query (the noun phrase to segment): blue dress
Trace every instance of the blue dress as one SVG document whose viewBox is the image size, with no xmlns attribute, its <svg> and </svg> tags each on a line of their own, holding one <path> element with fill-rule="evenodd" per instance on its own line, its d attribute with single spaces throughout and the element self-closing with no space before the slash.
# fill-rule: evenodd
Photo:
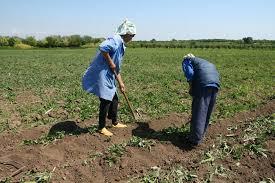
<svg viewBox="0 0 275 183">
<path fill-rule="evenodd" d="M 126 48 L 123 40 L 120 35 L 115 35 L 112 37 L 110 37 L 101 43 L 95 57 L 92 61 L 90 65 L 87 69 L 83 76 L 82 81 L 82 86 L 84 90 L 106 100 L 112 101 L 113 98 L 116 92 L 116 87 L 115 76 L 109 66 L 107 61 L 100 52 L 108 52 L 113 61 L 116 66 L 116 72 L 119 73 L 120 71 L 123 56 Z"/>
</svg>

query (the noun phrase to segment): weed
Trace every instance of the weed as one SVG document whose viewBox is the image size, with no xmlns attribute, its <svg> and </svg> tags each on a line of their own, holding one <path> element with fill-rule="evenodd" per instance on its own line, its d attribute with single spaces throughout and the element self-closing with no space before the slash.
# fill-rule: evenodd
<svg viewBox="0 0 275 183">
<path fill-rule="evenodd" d="M 162 183 L 160 182 L 167 183 L 182 183 L 188 181 L 193 181 L 198 178 L 197 175 L 196 175 L 189 171 L 182 168 L 184 167 L 180 166 L 175 166 L 173 167 L 169 170 L 163 170 L 159 167 L 156 166 L 152 167 L 151 166 L 151 171 L 146 175 L 145 175 L 142 177 L 138 177 L 139 181 L 139 182 L 148 183 Z"/>
<path fill-rule="evenodd" d="M 261 183 L 275 183 L 275 181 L 271 178 L 266 178 L 265 180 L 258 182 Z"/>
<path fill-rule="evenodd" d="M 2 178 L 0 179 L 0 183 L 8 183 L 12 182 L 11 178 L 9 177 L 4 177 L 6 178 Z"/>
<path fill-rule="evenodd" d="M 227 174 L 225 172 L 228 170 L 224 168 L 223 165 L 219 165 L 215 167 L 215 169 L 214 174 L 219 176 L 226 177 L 227 177 Z"/>
<path fill-rule="evenodd" d="M 138 147 L 145 148 L 149 149 L 150 152 L 151 148 L 155 143 L 153 140 L 145 140 L 139 137 L 135 136 L 134 136 L 128 141 L 127 145 L 129 146 Z"/>
<path fill-rule="evenodd" d="M 8 120 L 4 120 L 2 121 L 1 119 L 0 124 L 0 133 L 8 129 L 9 127 Z"/>
<path fill-rule="evenodd" d="M 263 148 L 263 145 L 265 141 L 270 135 L 272 136 L 274 125 L 275 124 L 274 120 L 272 116 L 268 116 L 270 117 L 260 117 L 253 121 L 248 124 L 248 126 L 245 131 L 246 132 L 243 138 L 244 143 L 243 144 L 246 150 L 248 150 L 250 153 L 255 154 L 261 156 L 267 157 L 267 153 L 266 155 L 267 150 Z"/>
<path fill-rule="evenodd" d="M 114 144 L 108 148 L 106 154 L 107 152 L 107 156 L 104 158 L 105 160 L 109 165 L 109 166 L 113 166 L 112 165 L 117 163 L 120 157 L 124 154 L 126 145 L 125 143 L 121 144 Z"/>
<path fill-rule="evenodd" d="M 183 136 L 189 132 L 189 128 L 188 125 L 184 125 L 181 127 L 169 127 L 165 129 L 162 130 L 163 133 L 169 135 L 169 134 L 173 134 L 179 136 Z"/>
<path fill-rule="evenodd" d="M 132 146 L 137 147 L 146 148 L 150 150 L 151 150 L 151 148 L 155 143 L 154 141 L 150 140 L 145 140 L 139 137 L 133 136 L 128 142 L 119 144 L 114 144 L 108 148 L 106 152 L 106 156 L 104 158 L 107 163 L 111 166 L 119 161 L 119 158 L 124 154 L 126 146 Z"/>
<path fill-rule="evenodd" d="M 103 155 L 104 154 L 100 152 L 97 152 L 93 153 L 89 153 L 88 158 L 83 160 L 82 164 L 83 166 L 90 165 L 91 165 L 94 160 L 99 157 L 102 157 Z"/>
<path fill-rule="evenodd" d="M 237 146 L 233 146 L 231 154 L 233 159 L 238 160 L 240 160 L 242 158 L 244 151 L 244 147 L 239 145 L 235 145 Z"/>
<path fill-rule="evenodd" d="M 159 178 L 160 176 L 160 172 L 161 168 L 157 167 L 153 167 L 150 169 L 152 169 L 151 173 L 150 171 L 148 175 L 145 176 L 140 180 L 144 183 L 155 183 L 160 182 Z"/>
<path fill-rule="evenodd" d="M 98 125 L 93 125 L 87 128 L 87 130 L 88 130 L 90 134 L 96 133 L 98 129 Z"/>
<path fill-rule="evenodd" d="M 33 170 L 30 171 L 26 173 L 27 178 L 22 178 L 24 179 L 20 181 L 26 182 L 30 182 L 43 183 L 49 183 L 52 176 L 55 170 L 55 166 L 52 171 L 49 171 L 47 170 L 43 172 L 37 172 Z M 29 181 L 26 181 L 27 180 Z"/>
<path fill-rule="evenodd" d="M 184 170 L 182 166 L 177 167 L 173 168 L 171 173 L 170 176 L 171 177 L 173 177 L 168 179 L 172 180 L 171 179 L 175 182 L 180 182 L 191 181 L 197 178 L 198 178 L 198 176 L 187 170 Z"/>
<path fill-rule="evenodd" d="M 23 140 L 23 144 L 26 145 L 32 145 L 41 144 L 45 146 L 46 145 L 47 145 L 52 142 L 57 140 L 58 139 L 63 139 L 65 135 L 65 131 L 60 131 L 62 132 L 57 132 L 51 135 L 44 135 L 37 139 L 33 140 Z"/>
<path fill-rule="evenodd" d="M 205 176 L 206 178 L 202 181 L 205 183 L 211 183 L 213 178 L 214 174 L 213 172 L 208 172 Z"/>
<path fill-rule="evenodd" d="M 226 141 L 222 141 L 220 144 L 220 145 L 219 149 L 220 148 L 222 152 L 222 155 L 227 156 L 227 155 L 232 153 L 233 149 L 228 145 Z"/>
<path fill-rule="evenodd" d="M 209 152 L 205 152 L 204 154 L 204 158 L 201 162 L 200 160 L 200 164 L 201 164 L 209 162 L 211 163 L 214 162 L 215 158 L 214 156 L 214 152 L 212 151 L 207 151 Z"/>
<path fill-rule="evenodd" d="M 29 90 L 35 90 L 37 96 L 41 98 L 41 103 L 34 105 L 30 105 L 25 111 L 22 106 L 17 106 L 16 110 L 22 110 L 22 117 L 29 126 L 33 123 L 37 125 L 48 123 L 52 123 L 58 120 L 71 119 L 78 117 L 82 120 L 88 119 L 97 116 L 98 106 L 98 99 L 84 92 L 80 86 L 79 81 L 89 62 L 91 54 L 97 50 L 93 49 L 73 50 L 62 49 L 40 50 L 41 49 L 20 51 L 12 50 L 0 50 L 0 58 L 1 62 L 0 75 L 0 88 L 3 98 L 15 105 L 16 101 L 16 91 Z M 180 82 L 185 79 L 178 61 L 182 56 L 182 49 L 174 49 L 171 57 L 167 57 L 167 53 L 172 51 L 169 49 L 149 49 L 139 48 L 137 49 L 129 49 L 124 58 L 125 62 L 122 70 L 125 82 L 129 88 L 128 96 L 134 107 L 143 109 L 149 118 L 161 117 L 171 112 L 182 113 L 190 112 L 191 98 L 181 90 L 187 90 L 188 86 L 187 82 Z M 223 93 L 221 91 L 217 105 L 217 118 L 231 116 L 241 111 L 253 109 L 260 104 L 269 100 L 274 97 L 272 76 L 275 57 L 275 52 L 264 50 L 232 50 L 220 49 L 218 54 L 208 50 L 193 50 L 196 54 L 206 58 L 211 58 L 215 63 L 222 76 Z M 32 114 L 37 114 L 38 111 L 44 111 L 38 114 L 43 114 L 52 107 L 61 108 L 67 111 L 66 116 L 57 115 L 53 117 L 45 116 L 40 120 L 30 119 Z M 121 105 L 120 116 L 123 121 L 132 121 L 127 105 L 124 101 Z M 47 91 L 57 91 L 49 97 Z M 63 101 L 62 106 L 57 103 Z M 262 63 L 257 61 L 262 59 Z M 234 53 L 234 59 L 231 58 Z M 160 64 L 156 65 L 156 61 Z M 259 72 L 258 68 L 262 68 Z"/>
<path fill-rule="evenodd" d="M 267 150 L 261 147 L 263 146 L 260 144 L 248 144 L 244 146 L 246 147 L 245 148 L 251 152 L 253 154 L 260 155 L 266 157 L 267 157 L 267 154 L 264 152 L 267 152 Z"/>
</svg>

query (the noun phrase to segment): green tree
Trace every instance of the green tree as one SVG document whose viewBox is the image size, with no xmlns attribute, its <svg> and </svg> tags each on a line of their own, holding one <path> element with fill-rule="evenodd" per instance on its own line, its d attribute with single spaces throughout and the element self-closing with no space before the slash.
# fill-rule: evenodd
<svg viewBox="0 0 275 183">
<path fill-rule="evenodd" d="M 80 36 L 81 35 L 73 35 L 69 37 L 69 46 L 72 47 L 80 47 L 82 44 L 82 40 Z"/>
<path fill-rule="evenodd" d="M 252 44 L 253 42 L 253 38 L 251 37 L 245 37 L 242 39 L 245 44 Z"/>
<path fill-rule="evenodd" d="M 31 46 L 36 46 L 37 42 L 35 38 L 32 36 L 30 36 L 28 37 L 22 41 L 23 43 Z"/>
<path fill-rule="evenodd" d="M 61 47 L 68 47 L 69 45 L 69 36 L 63 36 L 62 38 Z"/>
<path fill-rule="evenodd" d="M 37 46 L 43 48 L 44 47 L 48 47 L 48 41 L 47 43 L 46 39 L 42 40 L 38 40 L 37 42 Z"/>
<path fill-rule="evenodd" d="M 57 36 L 49 36 L 45 38 L 47 42 L 47 47 L 57 47 L 58 43 L 58 39 Z"/>
<path fill-rule="evenodd" d="M 92 39 L 93 40 L 91 36 L 90 36 L 84 35 L 86 36 L 83 36 L 82 40 L 82 44 L 85 44 L 92 43 Z"/>
<path fill-rule="evenodd" d="M 8 40 L 9 46 L 13 47 L 14 46 L 17 44 L 22 43 L 22 39 L 18 37 L 14 36 L 15 37 L 9 37 Z"/>
<path fill-rule="evenodd" d="M 92 42 L 96 44 L 97 43 L 101 42 L 103 39 L 99 38 L 94 38 Z"/>
<path fill-rule="evenodd" d="M 9 46 L 8 37 L 1 37 L 0 35 L 0 46 Z"/>
</svg>

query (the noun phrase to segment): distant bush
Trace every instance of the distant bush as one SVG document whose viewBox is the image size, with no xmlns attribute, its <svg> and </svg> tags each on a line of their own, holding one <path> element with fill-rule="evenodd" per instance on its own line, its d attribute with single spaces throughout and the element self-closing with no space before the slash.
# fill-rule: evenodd
<svg viewBox="0 0 275 183">
<path fill-rule="evenodd" d="M 33 47 L 31 46 L 26 44 L 20 43 L 19 44 L 15 44 L 14 47 L 14 48 L 23 49 L 29 49 Z"/>
<path fill-rule="evenodd" d="M 35 47 L 37 43 L 36 39 L 34 38 L 36 37 L 30 36 L 25 39 L 23 39 L 22 43 L 26 44 L 27 45 L 34 46 Z"/>
<path fill-rule="evenodd" d="M 8 38 L 6 37 L 1 37 L 0 35 L 0 46 L 9 46 Z"/>
<path fill-rule="evenodd" d="M 87 44 L 81 46 L 81 48 L 94 48 L 98 46 L 98 44 L 91 43 L 87 43 Z"/>
<path fill-rule="evenodd" d="M 10 47 L 14 47 L 14 45 L 21 43 L 22 43 L 22 40 L 20 38 L 16 37 L 10 37 L 8 40 L 9 45 Z"/>
</svg>

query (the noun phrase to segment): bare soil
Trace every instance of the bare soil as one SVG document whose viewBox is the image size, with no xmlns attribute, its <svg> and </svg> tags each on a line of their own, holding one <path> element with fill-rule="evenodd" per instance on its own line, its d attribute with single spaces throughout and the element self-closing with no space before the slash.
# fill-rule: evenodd
<svg viewBox="0 0 275 183">
<path fill-rule="evenodd" d="M 266 116 L 275 112 L 275 100 L 271 101 L 254 110 L 240 113 L 229 119 L 222 119 L 211 125 L 210 126 L 204 142 L 196 148 L 192 148 L 186 143 L 182 137 L 172 134 L 165 137 L 161 137 L 153 135 L 168 127 L 180 126 L 188 122 L 189 116 L 185 114 L 172 114 L 160 119 L 129 124 L 127 128 L 123 129 L 119 129 L 109 128 L 114 133 L 114 137 L 108 138 L 97 133 L 90 134 L 84 129 L 80 135 L 68 135 L 47 145 L 22 145 L 24 139 L 37 139 L 43 135 L 47 134 L 54 128 L 61 128 L 67 132 L 83 129 L 98 122 L 94 119 L 78 123 L 73 121 L 58 122 L 53 126 L 42 126 L 14 131 L 7 131 L 0 134 L 0 180 L 6 177 L 12 176 L 11 182 L 17 182 L 24 177 L 28 177 L 29 172 L 38 172 L 53 171 L 51 181 L 54 182 L 93 182 L 97 183 L 104 182 L 126 182 L 134 177 L 145 175 L 150 171 L 151 167 L 156 166 L 166 169 L 175 165 L 180 165 L 188 170 L 197 170 L 200 181 L 209 170 L 207 166 L 198 163 L 204 151 L 215 144 L 216 138 L 221 134 L 226 135 L 228 132 L 227 127 L 231 125 L 246 123 L 260 116 Z M 238 166 L 230 159 L 225 159 L 220 162 L 226 168 L 232 170 L 235 174 L 229 178 L 215 178 L 213 182 L 258 182 L 266 178 L 271 178 L 275 181 L 275 138 L 271 136 L 266 143 L 266 148 L 269 152 L 268 157 L 259 157 L 248 154 L 240 160 Z M 132 147 L 126 146 L 126 151 L 115 165 L 111 166 L 104 159 L 108 147 L 114 144 L 119 144 L 127 141 L 133 136 L 137 136 L 153 140 L 157 143 L 149 150 L 144 148 Z M 95 153 L 103 153 L 99 156 L 94 158 Z"/>
</svg>

